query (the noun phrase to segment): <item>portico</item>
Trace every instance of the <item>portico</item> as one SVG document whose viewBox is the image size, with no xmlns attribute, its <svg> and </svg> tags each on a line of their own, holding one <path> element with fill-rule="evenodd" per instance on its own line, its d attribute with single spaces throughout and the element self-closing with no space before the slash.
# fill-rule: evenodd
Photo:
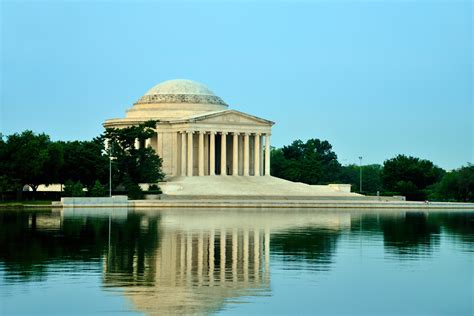
<svg viewBox="0 0 474 316">
<path fill-rule="evenodd" d="M 269 152 L 270 144 L 270 134 L 259 132 L 213 131 L 196 128 L 195 129 L 176 132 L 177 143 L 175 147 L 176 167 L 177 175 L 186 176 L 211 176 L 215 175 L 226 176 L 257 176 L 270 175 L 270 168 L 265 168 L 270 162 Z"/>
</svg>

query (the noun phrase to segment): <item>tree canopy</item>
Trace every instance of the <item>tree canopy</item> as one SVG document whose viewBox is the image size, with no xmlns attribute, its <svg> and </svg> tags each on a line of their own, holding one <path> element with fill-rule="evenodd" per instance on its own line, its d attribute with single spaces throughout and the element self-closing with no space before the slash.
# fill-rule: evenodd
<svg viewBox="0 0 474 316">
<path fill-rule="evenodd" d="M 305 144 L 300 140 L 294 141 L 291 145 L 278 149 L 273 149 L 271 153 L 271 169 L 274 176 L 283 178 L 292 181 L 310 184 L 324 184 L 333 181 L 338 178 L 339 172 L 341 165 L 337 160 L 337 156 L 332 150 L 331 144 L 327 141 L 322 141 L 318 139 L 309 139 Z"/>
<path fill-rule="evenodd" d="M 410 156 L 400 155 L 385 161 L 384 164 L 382 175 L 383 184 L 388 191 L 394 192 L 405 196 L 410 199 L 414 199 L 418 200 L 426 198 L 427 194 L 425 190 L 429 186 L 434 184 L 440 180 L 444 174 L 444 170 L 434 165 L 431 161 Z"/>
<path fill-rule="evenodd" d="M 163 179 L 162 161 L 152 148 L 145 146 L 145 140 L 151 138 L 155 131 L 156 121 L 148 121 L 139 125 L 118 129 L 107 129 L 104 134 L 89 141 L 52 141 L 46 134 L 36 134 L 31 131 L 13 134 L 5 137 L 0 134 L 0 197 L 3 201 L 6 191 L 21 191 L 26 184 L 36 191 L 40 184 L 68 183 L 66 194 L 83 194 L 82 186 L 86 187 L 89 195 L 104 195 L 104 185 L 109 184 L 109 157 L 113 157 L 112 163 L 113 189 L 125 190 L 131 198 L 139 198 L 144 195 L 138 183 L 156 183 Z M 402 155 L 386 160 L 382 166 L 377 164 L 360 166 L 354 164 L 343 166 L 339 163 L 330 143 L 326 140 L 310 139 L 305 142 L 296 139 L 290 145 L 271 149 L 271 171 L 274 176 L 292 181 L 310 184 L 347 183 L 352 184 L 352 191 L 359 192 L 360 171 L 362 171 L 363 194 L 404 195 L 410 200 L 421 200 L 426 199 L 452 201 L 474 201 L 474 166 L 470 164 L 447 173 L 428 160 Z M 105 139 L 110 144 L 106 152 L 104 144 Z M 71 193 L 74 184 L 77 188 L 76 193 Z M 135 144 L 138 139 L 140 146 L 136 149 Z"/>
<path fill-rule="evenodd" d="M 444 200 L 449 201 L 453 201 L 474 202 L 474 165 L 468 163 L 468 165 L 452 171 L 446 173 L 441 180 L 436 186 L 433 193 L 432 197 L 436 199 Z"/>
<path fill-rule="evenodd" d="M 55 183 L 68 184 L 67 189 L 78 183 L 85 186 L 90 194 L 103 195 L 100 185 L 109 183 L 109 153 L 114 159 L 112 164 L 113 184 L 114 189 L 121 186 L 125 191 L 136 192 L 141 192 L 138 183 L 155 183 L 162 179 L 164 175 L 161 170 L 162 160 L 156 154 L 152 148 L 143 146 L 135 149 L 135 139 L 139 140 L 142 144 L 153 135 L 156 122 L 150 121 L 136 126 L 120 129 L 107 129 L 104 135 L 95 138 L 91 141 L 52 141 L 46 134 L 36 134 L 31 131 L 25 131 L 20 134 L 15 134 L 0 138 L 0 190 L 3 200 L 3 192 L 10 191 L 21 191 L 24 186 L 29 185 L 35 192 L 40 184 L 48 185 Z M 108 139 L 111 145 L 107 153 L 104 149 L 104 139 Z"/>
<path fill-rule="evenodd" d="M 40 184 L 53 184 L 57 179 L 59 172 L 55 166 L 62 165 L 63 161 L 60 147 L 56 144 L 52 142 L 48 136 L 44 134 L 35 134 L 31 131 L 26 130 L 20 134 L 16 133 L 8 136 L 6 142 L 2 140 L 0 144 L 0 174 L 7 177 L 11 186 L 19 190 L 25 185 L 28 185 L 35 191 Z"/>
<path fill-rule="evenodd" d="M 135 184 L 142 183 L 155 183 L 163 179 L 164 175 L 161 169 L 162 165 L 162 160 L 151 147 L 144 146 L 145 140 L 150 138 L 155 133 L 154 128 L 156 125 L 156 121 L 148 121 L 138 125 L 120 129 L 114 128 L 108 128 L 104 134 L 104 138 L 109 142 L 109 152 L 114 159 L 113 167 L 114 183 L 123 185 L 131 183 Z M 141 145 L 138 149 L 134 147 L 137 139 Z"/>
<path fill-rule="evenodd" d="M 59 167 L 60 175 L 58 179 L 58 183 L 64 183 L 68 180 L 75 182 L 79 181 L 89 189 L 90 189 L 94 186 L 96 179 L 102 183 L 108 183 L 109 164 L 108 160 L 109 160 L 108 156 L 104 154 L 104 143 L 102 137 L 97 137 L 90 141 L 58 142 L 62 149 L 64 159 L 64 163 Z"/>
</svg>

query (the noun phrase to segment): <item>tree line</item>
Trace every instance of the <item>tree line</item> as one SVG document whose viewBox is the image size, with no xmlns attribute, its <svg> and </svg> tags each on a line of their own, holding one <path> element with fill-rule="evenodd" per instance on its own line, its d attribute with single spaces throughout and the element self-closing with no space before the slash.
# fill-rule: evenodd
<svg viewBox="0 0 474 316">
<path fill-rule="evenodd" d="M 0 138 L 0 193 L 11 191 L 21 193 L 26 184 L 35 192 L 40 184 L 65 184 L 63 196 L 106 196 L 109 183 L 109 169 L 111 165 L 112 190 L 126 193 L 132 198 L 139 198 L 144 195 L 138 183 L 156 183 L 163 180 L 162 161 L 152 148 L 144 146 L 145 140 L 151 138 L 156 121 L 149 121 L 139 125 L 120 129 L 109 128 L 101 135 L 90 141 L 52 141 L 47 134 L 36 134 L 29 130 Z M 470 164 L 451 171 L 445 171 L 429 160 L 403 155 L 399 155 L 387 160 L 381 165 L 375 164 L 359 166 L 353 164 L 344 166 L 339 162 L 331 144 L 327 140 L 310 139 L 305 142 L 297 140 L 281 148 L 271 148 L 271 171 L 274 176 L 296 182 L 311 184 L 348 183 L 352 185 L 352 190 L 363 194 L 402 195 L 411 200 L 474 201 L 474 166 Z M 152 191 L 159 194 L 159 187 L 153 186 Z M 137 140 L 142 144 L 138 148 L 134 148 Z M 360 174 L 362 170 L 362 191 L 360 187 Z M 107 149 L 104 145 L 106 139 L 108 143 Z"/>
<path fill-rule="evenodd" d="M 90 141 L 52 141 L 49 136 L 43 133 L 37 134 L 27 130 L 21 133 L 17 133 L 4 137 L 0 137 L 0 192 L 14 191 L 18 193 L 17 197 L 21 198 L 21 193 L 27 184 L 35 193 L 39 185 L 64 184 L 64 196 L 82 196 L 86 195 L 99 196 L 106 195 L 109 182 L 109 167 L 111 167 L 112 183 L 112 190 L 124 192 L 135 198 L 140 198 L 143 193 L 138 183 L 155 183 L 163 179 L 163 174 L 161 170 L 162 161 L 152 148 L 142 146 L 138 149 L 134 147 L 136 139 L 143 144 L 153 133 L 154 121 L 149 121 L 136 126 L 120 129 L 109 128 L 103 134 Z M 106 139 L 109 145 L 105 148 Z M 156 186 L 152 189 L 158 190 Z"/>
<path fill-rule="evenodd" d="M 428 160 L 401 154 L 384 161 L 383 165 L 375 164 L 360 166 L 353 164 L 344 166 L 339 162 L 331 144 L 327 140 L 310 139 L 305 142 L 296 139 L 289 145 L 278 148 L 272 148 L 271 155 L 271 171 L 274 176 L 296 182 L 311 184 L 348 183 L 352 185 L 352 191 L 373 195 L 379 194 L 384 195 L 400 195 L 405 196 L 410 200 L 457 201 L 474 202 L 474 165 L 470 164 L 451 171 L 444 170 Z M 362 170 L 362 192 L 360 186 L 360 176 Z"/>
</svg>

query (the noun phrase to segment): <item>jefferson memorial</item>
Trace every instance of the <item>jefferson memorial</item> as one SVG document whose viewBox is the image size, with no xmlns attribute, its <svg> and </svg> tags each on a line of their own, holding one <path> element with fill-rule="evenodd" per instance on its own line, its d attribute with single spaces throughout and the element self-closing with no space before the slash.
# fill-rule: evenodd
<svg viewBox="0 0 474 316">
<path fill-rule="evenodd" d="M 209 175 L 260 176 L 270 174 L 270 135 L 273 122 L 234 110 L 229 109 L 227 104 L 204 85 L 190 80 L 169 80 L 156 85 L 138 100 L 131 109 L 127 110 L 125 119 L 108 119 L 103 126 L 107 128 L 119 128 L 138 124 L 148 120 L 156 120 L 156 134 L 144 144 L 137 143 L 136 146 L 151 146 L 163 160 L 163 170 L 168 177 L 177 176 L 205 176 Z"/>
<path fill-rule="evenodd" d="M 330 196 L 355 197 L 360 195 L 350 192 L 350 185 L 337 184 L 321 185 L 310 185 L 292 182 L 270 176 L 270 143 L 271 129 L 274 122 L 232 109 L 220 98 L 204 85 L 190 80 L 179 79 L 166 81 L 158 84 L 145 93 L 126 113 L 125 118 L 109 119 L 102 125 L 106 128 L 122 128 L 136 125 L 149 120 L 156 120 L 155 135 L 143 142 L 136 141 L 135 147 L 151 146 L 163 160 L 163 170 L 166 175 L 165 182 L 159 184 L 164 194 L 163 198 L 181 196 L 200 196 L 205 198 L 248 196 L 260 199 L 266 196 L 287 198 L 292 197 L 315 197 Z"/>
</svg>

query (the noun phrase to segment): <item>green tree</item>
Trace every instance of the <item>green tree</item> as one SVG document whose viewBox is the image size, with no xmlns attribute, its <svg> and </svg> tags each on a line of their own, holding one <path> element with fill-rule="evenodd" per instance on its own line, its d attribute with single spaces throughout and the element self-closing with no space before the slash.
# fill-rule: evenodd
<svg viewBox="0 0 474 316">
<path fill-rule="evenodd" d="M 322 141 L 318 139 L 309 139 L 305 144 L 300 140 L 294 141 L 291 145 L 278 149 L 273 149 L 271 153 L 271 169 L 274 176 L 292 181 L 310 184 L 325 184 L 337 181 L 341 167 L 337 159 L 337 155 L 332 151 L 332 147 L 330 143 L 326 141 Z"/>
<path fill-rule="evenodd" d="M 60 169 L 59 182 L 64 183 L 68 180 L 75 182 L 79 181 L 85 185 L 89 190 L 94 186 L 96 179 L 103 183 L 108 183 L 108 170 L 109 166 L 108 157 L 104 151 L 103 138 L 98 137 L 90 141 L 57 142 L 63 153 L 64 161 Z"/>
<path fill-rule="evenodd" d="M 148 192 L 154 194 L 161 194 L 162 192 L 159 186 L 155 184 L 150 184 L 148 188 Z"/>
<path fill-rule="evenodd" d="M 403 195 L 412 200 L 421 200 L 426 199 L 427 193 L 427 188 L 440 180 L 444 173 L 444 170 L 434 165 L 431 161 L 403 155 L 399 155 L 391 159 L 385 161 L 382 174 L 383 183 L 385 188 L 389 191 Z"/>
<path fill-rule="evenodd" d="M 65 182 L 62 195 L 66 197 L 71 197 L 74 195 L 72 194 L 73 190 L 74 182 L 71 180 L 70 180 L 65 181 Z"/>
<path fill-rule="evenodd" d="M 113 172 L 114 178 L 113 183 L 116 185 L 122 185 L 128 190 L 133 191 L 136 196 L 140 195 L 137 188 L 139 183 L 155 183 L 163 179 L 164 175 L 161 169 L 162 164 L 162 160 L 155 152 L 152 148 L 143 146 L 146 139 L 150 138 L 155 132 L 156 121 L 148 121 L 138 125 L 120 129 L 112 128 L 107 128 L 103 138 L 108 140 L 110 145 L 109 150 L 114 158 L 113 163 Z M 136 138 L 141 144 L 140 148 L 135 148 L 135 142 Z"/>
<path fill-rule="evenodd" d="M 46 134 L 40 134 L 36 135 L 31 131 L 25 131 L 20 134 L 14 134 L 7 137 L 7 141 L 2 143 L 0 151 L 0 174 L 8 177 L 9 181 L 16 186 L 15 190 L 20 190 L 25 185 L 29 185 L 35 192 L 40 184 L 52 184 L 58 180 L 59 168 L 62 164 L 63 158 L 59 147 L 54 144 Z"/>
<path fill-rule="evenodd" d="M 106 191 L 104 187 L 100 182 L 99 180 L 96 180 L 93 187 L 89 190 L 91 198 L 92 197 L 102 197 L 106 196 Z"/>
<path fill-rule="evenodd" d="M 123 184 L 128 194 L 128 197 L 133 200 L 142 199 L 143 199 L 144 195 L 144 193 L 138 183 L 133 182 L 133 181 L 130 177 L 126 176 L 124 179 L 124 183 Z"/>
<path fill-rule="evenodd" d="M 433 198 L 448 201 L 474 202 L 474 165 L 468 163 L 468 165 L 452 171 L 445 174 L 439 183 L 435 186 L 434 191 Z"/>
<path fill-rule="evenodd" d="M 7 176 L 5 175 L 0 175 L 0 200 L 3 201 L 4 201 L 4 192 L 5 192 L 10 188 L 10 184 Z"/>
<path fill-rule="evenodd" d="M 81 197 L 85 196 L 84 188 L 81 182 L 80 181 L 76 182 L 74 182 L 70 180 L 67 180 L 65 184 L 63 194 L 63 196 L 70 197 Z"/>
</svg>

